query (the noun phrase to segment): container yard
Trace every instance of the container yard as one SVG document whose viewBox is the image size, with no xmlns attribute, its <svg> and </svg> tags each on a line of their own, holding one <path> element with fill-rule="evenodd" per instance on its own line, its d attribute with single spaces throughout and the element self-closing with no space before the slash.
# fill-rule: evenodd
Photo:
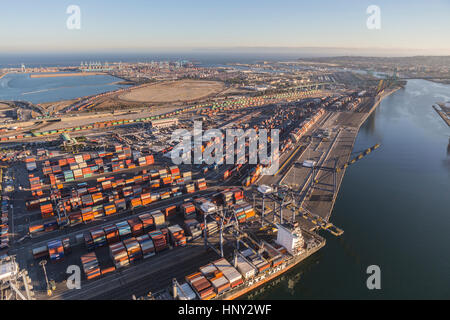
<svg viewBox="0 0 450 320">
<path fill-rule="evenodd" d="M 66 115 L 54 119 L 45 128 L 0 136 L 5 152 L 1 153 L 2 203 L 2 249 L 28 272 L 35 299 L 132 299 L 227 300 L 236 299 L 274 279 L 316 252 L 326 244 L 319 232 L 328 232 L 338 237 L 344 231 L 329 221 L 335 198 L 346 167 L 354 162 L 349 158 L 353 146 L 342 142 L 354 139 L 360 125 L 372 110 L 379 92 L 359 94 L 356 90 L 338 89 L 323 82 L 274 92 L 233 97 L 173 108 L 166 112 L 122 112 L 112 118 L 81 116 L 74 126 Z M 248 130 L 254 134 L 239 145 L 237 136 L 231 141 L 235 156 L 232 162 L 220 160 L 208 165 L 204 159 L 194 164 L 188 161 L 175 165 L 171 157 L 180 150 L 170 136 L 175 129 L 192 130 L 195 121 L 202 121 L 203 133 L 211 129 L 221 130 L 222 136 L 203 138 L 200 144 L 202 154 L 214 147 L 227 150 L 226 130 Z M 252 145 L 261 153 L 263 146 L 258 140 L 262 130 L 279 130 L 279 150 L 272 149 L 271 136 L 267 136 L 268 153 L 274 157 L 255 163 L 249 161 Z M 65 285 L 69 266 L 78 266 L 81 271 L 81 290 L 71 290 Z M 69 112 L 82 112 L 95 108 L 98 97 L 78 101 Z M 184 150 L 177 155 L 184 159 L 195 159 L 195 150 Z M 275 162 L 280 163 L 277 172 L 271 175 L 263 174 Z M 334 182 L 332 194 L 317 185 Z M 122 89 L 120 94 L 129 96 L 131 91 Z"/>
<path fill-rule="evenodd" d="M 450 87 L 449 0 L 404 5 L 386 1 L 345 6 L 296 1 L 244 3 L 206 3 L 125 1 L 45 1 L 29 10 L 18 1 L 4 1 L 0 61 L 0 300 L 41 300 L 67 304 L 77 300 L 106 301 L 114 306 L 96 309 L 101 318 L 120 309 L 132 314 L 140 304 L 152 318 L 161 305 L 162 316 L 182 319 L 277 318 L 280 312 L 303 311 L 298 300 L 311 305 L 313 300 L 343 300 L 450 299 L 449 255 L 450 157 Z M 80 308 L 81 317 L 94 317 L 90 310 Z M 46 313 L 58 317 L 52 306 Z M 132 307 L 120 307 L 126 300 Z"/>
</svg>

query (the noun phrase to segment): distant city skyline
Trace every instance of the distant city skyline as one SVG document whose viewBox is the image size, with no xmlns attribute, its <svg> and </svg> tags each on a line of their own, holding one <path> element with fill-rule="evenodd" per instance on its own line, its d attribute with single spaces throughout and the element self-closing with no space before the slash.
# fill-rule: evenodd
<svg viewBox="0 0 450 320">
<path fill-rule="evenodd" d="M 133 52 L 139 53 L 154 52 L 204 51 L 211 52 L 277 52 L 284 53 L 309 52 L 333 54 L 387 55 L 450 55 L 450 20 L 448 16 L 450 9 L 450 0 L 410 1 L 323 0 L 315 1 L 286 0 L 274 1 L 259 0 L 215 2 L 199 1 L 144 1 L 132 0 L 122 3 L 100 0 L 41 1 L 20 0 L 0 2 L 0 54 L 17 53 L 25 54 L 40 53 L 61 53 L 106 52 L 110 53 Z M 381 29 L 372 31 L 365 25 L 369 15 L 365 10 L 371 5 L 377 5 L 381 11 Z M 81 10 L 81 30 L 68 30 L 67 23 L 69 16 L 66 11 L 70 5 L 77 5 Z"/>
</svg>

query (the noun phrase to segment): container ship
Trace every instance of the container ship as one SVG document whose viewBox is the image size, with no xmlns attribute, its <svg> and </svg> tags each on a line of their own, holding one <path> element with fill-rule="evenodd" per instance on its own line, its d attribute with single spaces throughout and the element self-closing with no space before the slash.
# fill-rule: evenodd
<svg viewBox="0 0 450 320">
<path fill-rule="evenodd" d="M 198 271 L 187 275 L 182 279 L 174 279 L 164 290 L 138 298 L 142 300 L 232 300 L 237 299 L 265 284 L 273 280 L 294 267 L 324 246 L 326 242 L 324 238 L 315 233 L 301 229 L 297 223 L 276 224 L 271 227 L 273 234 L 266 232 L 258 236 L 256 241 L 244 237 L 239 241 L 241 249 L 235 248 L 233 253 L 227 258 L 222 257 L 203 266 L 199 267 Z"/>
</svg>

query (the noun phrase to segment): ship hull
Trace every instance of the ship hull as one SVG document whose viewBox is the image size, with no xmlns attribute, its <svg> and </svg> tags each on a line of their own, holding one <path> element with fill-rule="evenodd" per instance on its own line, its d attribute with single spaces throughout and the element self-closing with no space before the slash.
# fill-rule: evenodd
<svg viewBox="0 0 450 320">
<path fill-rule="evenodd" d="M 319 244 L 319 245 L 296 257 L 266 272 L 262 275 L 257 276 L 251 280 L 247 281 L 242 285 L 231 290 L 222 295 L 216 297 L 215 299 L 220 300 L 233 300 L 238 298 L 252 291 L 270 281 L 275 279 L 283 274 L 303 261 L 308 257 L 312 255 L 325 245 L 325 240 Z"/>
</svg>

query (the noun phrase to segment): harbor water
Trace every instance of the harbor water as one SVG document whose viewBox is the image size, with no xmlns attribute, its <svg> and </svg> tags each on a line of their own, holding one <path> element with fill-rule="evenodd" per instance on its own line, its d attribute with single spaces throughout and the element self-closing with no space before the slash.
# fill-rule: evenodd
<svg viewBox="0 0 450 320">
<path fill-rule="evenodd" d="M 10 73 L 0 79 L 0 100 L 7 100 L 26 101 L 34 103 L 41 103 L 52 102 L 62 100 L 69 100 L 115 90 L 126 86 L 117 84 L 121 79 L 108 75 L 96 75 L 84 76 L 64 77 L 30 78 L 30 74 L 18 73 Z"/>
<path fill-rule="evenodd" d="M 412 80 L 402 89 L 385 98 L 380 105 L 361 127 L 353 151 L 358 152 L 380 142 L 382 147 L 348 168 L 341 187 L 331 218 L 332 223 L 346 230 L 342 237 L 337 238 L 325 232 L 321 232 L 327 239 L 327 245 L 317 253 L 267 286 L 246 297 L 253 299 L 450 299 L 450 129 L 431 106 L 437 102 L 450 100 L 450 86 L 422 80 Z M 381 271 L 381 290 L 368 290 L 366 282 L 369 276 L 366 268 L 371 265 L 378 265 Z"/>
</svg>

